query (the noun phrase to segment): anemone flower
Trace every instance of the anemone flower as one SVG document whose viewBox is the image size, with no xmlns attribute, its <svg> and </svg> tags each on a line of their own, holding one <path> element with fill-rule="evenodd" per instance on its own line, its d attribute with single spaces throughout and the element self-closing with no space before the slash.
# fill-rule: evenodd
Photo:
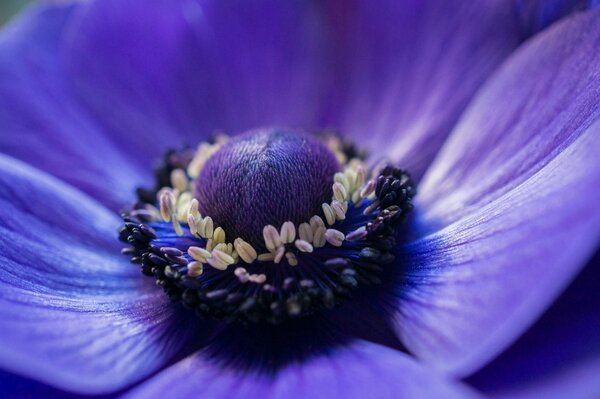
<svg viewBox="0 0 600 399">
<path fill-rule="evenodd" d="M 529 397 L 597 397 L 600 393 L 598 270 L 592 260 L 600 234 L 600 10 L 582 7 L 582 2 L 445 1 L 353 2 L 162 0 L 50 2 L 32 7 L 5 27 L 0 36 L 0 325 L 0 365 L 3 397 L 98 395 L 131 397 L 280 398 L 309 397 L 438 398 L 492 396 Z"/>
</svg>

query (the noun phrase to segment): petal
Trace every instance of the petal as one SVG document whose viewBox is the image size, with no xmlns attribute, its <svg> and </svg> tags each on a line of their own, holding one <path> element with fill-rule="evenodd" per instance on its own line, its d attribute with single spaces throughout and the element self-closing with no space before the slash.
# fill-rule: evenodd
<svg viewBox="0 0 600 399">
<path fill-rule="evenodd" d="M 115 209 L 119 208 L 131 200 L 135 185 L 149 172 L 141 168 L 135 168 L 129 160 L 131 156 L 118 151 L 113 142 L 106 137 L 104 132 L 71 97 L 64 77 L 60 53 L 60 41 L 64 28 L 78 8 L 77 3 L 64 2 L 60 4 L 35 6 L 30 8 L 0 32 L 0 126 L 2 130 L 0 137 L 0 151 L 31 164 L 66 181 Z"/>
<path fill-rule="evenodd" d="M 526 333 L 506 351 L 491 363 L 470 378 L 468 381 L 493 396 L 519 397 L 596 398 L 600 395 L 600 382 L 597 377 L 600 366 L 600 298 L 598 294 L 600 288 L 600 251 L 595 256 L 583 271 L 560 297 Z"/>
<path fill-rule="evenodd" d="M 182 319 L 162 293 L 150 284 L 119 254 L 116 239 L 117 218 L 88 197 L 40 171 L 5 156 L 0 156 L 0 325 L 3 334 L 0 343 L 0 368 L 68 390 L 89 393 L 102 393 L 122 388 L 165 365 L 188 343 L 192 334 L 198 334 L 198 327 L 194 321 Z"/>
<path fill-rule="evenodd" d="M 314 10 L 305 3 L 265 1 L 253 2 L 237 2 L 178 0 L 136 0 L 125 3 L 117 0 L 91 2 L 78 24 L 73 25 L 68 45 L 68 57 L 74 85 L 81 98 L 104 123 L 122 134 L 127 134 L 132 148 L 143 150 L 145 155 L 156 156 L 167 145 L 177 143 L 183 137 L 192 143 L 220 128 L 229 133 L 264 125 L 311 126 L 315 119 L 321 77 L 319 68 L 323 51 L 319 33 L 322 29 L 314 18 Z"/>
<path fill-rule="evenodd" d="M 303 362 L 290 364 L 272 374 L 262 374 L 258 372 L 240 369 L 230 364 L 222 364 L 207 357 L 205 353 L 201 352 L 176 364 L 134 390 L 125 397 L 134 398 L 154 397 L 165 395 L 176 398 L 193 397 L 199 395 L 212 398 L 246 398 L 251 397 L 272 398 L 362 398 L 366 397 L 383 398 L 467 398 L 475 396 L 471 391 L 457 383 L 451 383 L 421 366 L 405 354 L 391 349 L 362 341 L 356 341 L 350 345 L 332 349 Z"/>
<path fill-rule="evenodd" d="M 334 3 L 331 16 L 337 55 L 333 95 L 324 122 L 354 138 L 375 156 L 385 155 L 409 170 L 415 178 L 420 178 L 473 95 L 483 82 L 523 39 L 511 1 L 468 1 L 464 2 L 430 1 L 391 1 L 375 2 L 366 0 L 349 3 L 345 1 Z"/>
<path fill-rule="evenodd" d="M 572 17 L 543 33 L 510 60 L 481 94 L 459 126 L 422 185 L 417 207 L 424 210 L 424 217 L 444 227 L 399 249 L 407 270 L 398 282 L 396 328 L 409 350 L 439 368 L 465 375 L 475 370 L 495 356 L 523 332 L 559 294 L 590 257 L 600 237 L 600 163 L 597 155 L 600 151 L 599 90 L 597 50 L 600 37 L 600 10 Z"/>
</svg>

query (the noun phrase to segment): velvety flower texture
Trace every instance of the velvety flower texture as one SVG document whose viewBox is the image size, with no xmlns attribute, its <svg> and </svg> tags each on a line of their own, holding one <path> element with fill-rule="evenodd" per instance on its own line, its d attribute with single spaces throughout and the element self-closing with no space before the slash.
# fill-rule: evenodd
<svg viewBox="0 0 600 399">
<path fill-rule="evenodd" d="M 600 331 L 598 258 L 593 257 L 600 235 L 600 12 L 585 2 L 551 1 L 310 1 L 100 0 L 55 2 L 34 6 L 3 29 L 0 35 L 0 361 L 2 397 L 98 395 L 141 397 L 433 397 L 599 397 Z M 136 187 L 151 185 L 152 163 L 168 149 L 202 141 L 217 129 L 233 134 L 266 126 L 284 126 L 311 131 L 333 127 L 368 151 L 373 162 L 383 158 L 410 171 L 419 184 L 414 214 L 396 251 L 394 270 L 385 270 L 382 285 L 362 289 L 340 307 L 277 326 L 228 324 L 200 320 L 171 302 L 120 255 L 118 211 L 133 201 Z"/>
</svg>

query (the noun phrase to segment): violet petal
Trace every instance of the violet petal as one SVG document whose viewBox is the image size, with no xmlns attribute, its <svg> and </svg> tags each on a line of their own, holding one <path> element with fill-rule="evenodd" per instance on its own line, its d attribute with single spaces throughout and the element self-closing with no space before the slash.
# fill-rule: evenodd
<svg viewBox="0 0 600 399">
<path fill-rule="evenodd" d="M 600 164 L 599 75 L 600 9 L 571 17 L 543 32 L 509 60 L 476 99 L 425 179 L 416 202 L 426 221 L 439 223 L 442 227 L 400 248 L 407 269 L 397 292 L 399 308 L 395 317 L 397 332 L 409 350 L 438 368 L 464 375 L 476 370 L 499 353 L 532 324 L 582 267 L 593 252 L 600 236 Z"/>
<path fill-rule="evenodd" d="M 315 398 L 362 398 L 366 397 L 385 398 L 463 398 L 478 397 L 471 390 L 459 383 L 447 381 L 433 371 L 425 369 L 404 353 L 363 341 L 356 341 L 350 345 L 333 349 L 302 362 L 294 363 L 272 374 L 262 374 L 245 370 L 239 370 L 230 365 L 214 363 L 200 352 L 172 366 L 132 391 L 124 397 L 135 398 L 154 397 L 164 395 L 175 397 L 193 397 L 199 395 L 212 398 Z"/>
<path fill-rule="evenodd" d="M 71 391 L 86 393 L 103 393 L 119 389 L 136 381 L 167 364 L 195 335 L 197 340 L 201 330 L 195 317 L 182 318 L 163 293 L 140 276 L 140 272 L 119 254 L 115 231 L 120 221 L 116 216 L 88 197 L 54 178 L 18 161 L 2 155 L 0 159 L 0 312 L 0 365 L 3 369 Z"/>
</svg>

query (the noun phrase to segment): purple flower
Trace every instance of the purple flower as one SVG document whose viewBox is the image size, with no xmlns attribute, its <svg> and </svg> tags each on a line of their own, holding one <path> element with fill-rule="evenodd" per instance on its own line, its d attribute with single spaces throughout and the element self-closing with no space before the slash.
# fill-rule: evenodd
<svg viewBox="0 0 600 399">
<path fill-rule="evenodd" d="M 244 2 L 177 0 L 106 0 L 44 4 L 32 7 L 2 30 L 0 39 L 0 362 L 3 397 L 124 394 L 128 397 L 475 397 L 481 394 L 516 397 L 598 397 L 600 321 L 596 246 L 600 237 L 600 9 L 585 9 L 583 2 L 464 1 Z M 119 237 L 132 246 L 126 252 L 141 267 L 130 266 L 117 239 L 121 209 L 127 209 Z M 299 133 L 337 129 L 343 141 Z M 210 140 L 216 130 L 235 136 L 226 143 Z M 180 223 L 179 204 L 188 192 L 184 216 L 190 223 Z M 140 272 L 140 268 L 160 284 L 175 303 Z M 205 141 L 205 156 L 189 148 Z M 372 180 L 358 178 L 365 169 L 375 172 Z M 314 227 L 307 219 L 312 214 L 320 216 Z M 198 161 L 197 177 L 188 168 Z M 391 166 L 377 168 L 382 158 Z M 194 213 L 192 196 L 200 200 Z"/>
</svg>

